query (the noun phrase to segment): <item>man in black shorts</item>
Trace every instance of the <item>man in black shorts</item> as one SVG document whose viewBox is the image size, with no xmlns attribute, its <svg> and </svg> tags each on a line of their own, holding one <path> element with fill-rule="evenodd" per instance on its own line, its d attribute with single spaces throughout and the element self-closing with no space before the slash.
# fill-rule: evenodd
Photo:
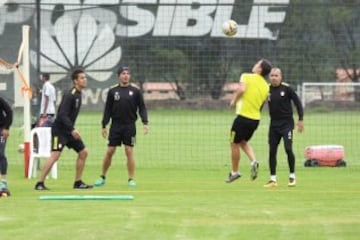
<svg viewBox="0 0 360 240">
<path fill-rule="evenodd" d="M 282 74 L 280 68 L 273 68 L 270 73 L 270 94 L 268 100 L 269 111 L 271 120 L 269 131 L 269 151 L 270 181 L 263 186 L 266 187 L 276 187 L 277 185 L 276 169 L 277 161 L 276 156 L 279 143 L 282 138 L 283 140 L 286 153 L 287 153 L 289 169 L 289 179 L 288 186 L 292 187 L 296 186 L 295 173 L 295 156 L 292 147 L 294 123 L 292 106 L 291 101 L 293 102 L 297 110 L 298 116 L 297 128 L 300 133 L 304 131 L 303 120 L 303 114 L 304 116 L 302 105 L 298 96 L 290 86 L 282 81 Z"/>
<path fill-rule="evenodd" d="M 95 182 L 94 186 L 101 186 L 105 184 L 106 174 L 111 164 L 113 154 L 115 153 L 116 147 L 124 144 L 125 148 L 125 152 L 127 159 L 128 181 L 128 186 L 133 187 L 137 186 L 134 180 L 135 164 L 133 149 L 135 142 L 136 130 L 135 123 L 137 119 L 137 112 L 138 110 L 142 121 L 144 134 L 148 134 L 148 120 L 147 111 L 142 94 L 138 88 L 130 84 L 130 79 L 131 77 L 129 68 L 125 66 L 121 66 L 118 71 L 118 77 L 119 83 L 109 89 L 106 101 L 102 122 L 102 135 L 105 139 L 107 136 L 107 132 L 106 125 L 111 121 L 110 133 L 108 139 L 108 147 L 103 159 L 102 172 L 99 179 Z"/>
<path fill-rule="evenodd" d="M 241 75 L 238 88 L 234 94 L 229 106 L 235 106 L 236 117 L 234 120 L 231 130 L 230 140 L 231 154 L 231 170 L 225 182 L 230 183 L 242 176 L 239 170 L 240 156 L 240 149 L 242 149 L 248 157 L 251 163 L 250 179 L 255 180 L 258 175 L 259 162 L 257 160 L 254 152 L 249 142 L 259 123 L 261 116 L 261 108 L 268 95 L 269 87 L 265 79 L 265 78 L 269 73 L 271 69 L 271 63 L 265 59 L 261 59 L 252 67 L 252 73 L 244 73 Z"/>
<path fill-rule="evenodd" d="M 88 189 L 93 187 L 86 184 L 81 180 L 83 171 L 88 153 L 82 140 L 79 132 L 74 128 L 75 122 L 81 107 L 81 91 L 87 86 L 87 80 L 85 72 L 83 70 L 77 69 L 72 74 L 72 80 L 74 85 L 72 89 L 64 93 L 57 114 L 55 121 L 51 128 L 52 134 L 52 148 L 51 155 L 47 160 L 43 169 L 39 180 L 35 186 L 35 190 L 48 190 L 44 183 L 45 180 L 54 163 L 59 159 L 64 146 L 74 149 L 78 154 L 76 169 L 75 181 L 73 187 L 75 189 Z"/>
</svg>

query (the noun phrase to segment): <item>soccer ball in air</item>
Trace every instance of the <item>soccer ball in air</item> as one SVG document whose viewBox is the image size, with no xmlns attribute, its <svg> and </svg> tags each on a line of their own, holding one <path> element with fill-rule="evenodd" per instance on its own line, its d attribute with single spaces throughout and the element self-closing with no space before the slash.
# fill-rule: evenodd
<svg viewBox="0 0 360 240">
<path fill-rule="evenodd" d="M 228 20 L 224 22 L 222 26 L 222 30 L 225 35 L 230 37 L 235 35 L 237 32 L 237 23 L 233 20 Z"/>
</svg>

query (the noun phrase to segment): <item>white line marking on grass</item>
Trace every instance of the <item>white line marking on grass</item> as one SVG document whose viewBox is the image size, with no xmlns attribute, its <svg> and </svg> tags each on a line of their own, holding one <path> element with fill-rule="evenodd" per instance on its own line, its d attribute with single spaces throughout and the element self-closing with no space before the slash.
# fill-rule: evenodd
<svg viewBox="0 0 360 240">
<path fill-rule="evenodd" d="M 315 217 L 309 218 L 305 217 L 299 218 L 295 218 L 290 221 L 287 219 L 272 219 L 270 222 L 269 219 L 261 219 L 255 218 L 257 219 L 241 218 L 221 219 L 221 221 L 218 220 L 220 219 L 198 218 L 195 217 L 186 221 L 186 226 L 192 226 L 202 224 L 209 226 L 211 226 L 228 225 L 236 226 L 243 225 L 251 225 L 255 224 L 268 225 L 282 225 L 287 226 L 296 225 L 294 226 L 301 225 L 309 225 L 313 226 L 315 224 L 318 226 L 324 226 L 324 222 L 326 222 L 326 225 L 337 224 L 341 225 L 342 224 L 357 224 L 360 222 L 357 217 L 347 218 L 335 218 L 323 217 L 313 218 Z"/>
<path fill-rule="evenodd" d="M 0 222 L 5 221 L 3 222 L 8 221 L 12 218 L 10 218 L 5 216 L 0 216 Z"/>
</svg>

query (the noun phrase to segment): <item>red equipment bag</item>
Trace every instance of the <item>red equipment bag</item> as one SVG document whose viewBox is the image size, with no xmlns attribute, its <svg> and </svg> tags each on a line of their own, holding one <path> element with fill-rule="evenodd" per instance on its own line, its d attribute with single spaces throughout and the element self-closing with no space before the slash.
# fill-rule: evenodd
<svg viewBox="0 0 360 240">
<path fill-rule="evenodd" d="M 340 145 L 318 145 L 316 146 L 309 146 L 305 148 L 305 160 L 306 158 L 304 165 L 306 167 L 329 166 L 334 167 L 345 167 L 347 163 L 343 160 L 345 156 L 344 149 L 344 147 Z"/>
</svg>

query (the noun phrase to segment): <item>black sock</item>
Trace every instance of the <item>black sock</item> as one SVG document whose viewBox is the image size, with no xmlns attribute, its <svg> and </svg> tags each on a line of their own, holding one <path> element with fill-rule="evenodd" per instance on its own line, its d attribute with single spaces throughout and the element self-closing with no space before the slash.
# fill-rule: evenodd
<svg viewBox="0 0 360 240">
<path fill-rule="evenodd" d="M 128 181 L 129 182 L 133 180 L 132 178 L 129 178 Z"/>
<path fill-rule="evenodd" d="M 105 175 L 100 175 L 100 176 L 104 181 L 106 179 Z"/>
</svg>

